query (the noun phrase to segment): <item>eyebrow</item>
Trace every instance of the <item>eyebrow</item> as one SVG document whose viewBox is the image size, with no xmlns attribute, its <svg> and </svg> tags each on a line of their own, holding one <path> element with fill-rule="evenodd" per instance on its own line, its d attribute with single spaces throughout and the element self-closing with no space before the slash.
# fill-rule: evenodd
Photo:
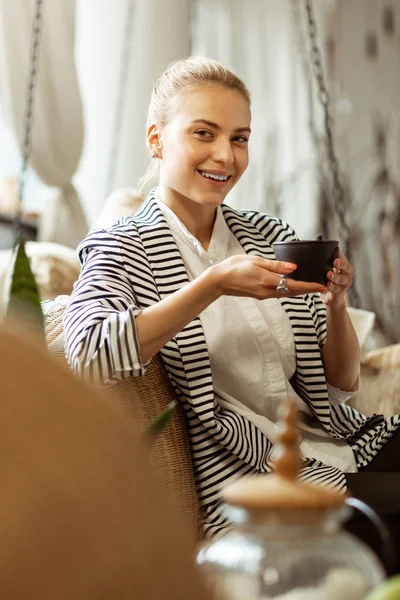
<svg viewBox="0 0 400 600">
<path fill-rule="evenodd" d="M 209 120 L 200 118 L 201 119 L 196 119 L 192 121 L 191 120 L 191 124 L 199 123 L 203 123 L 208 125 L 218 130 L 221 130 L 220 126 L 217 124 Z M 250 127 L 240 127 L 233 130 L 236 132 L 247 132 L 251 133 L 251 131 Z"/>
</svg>

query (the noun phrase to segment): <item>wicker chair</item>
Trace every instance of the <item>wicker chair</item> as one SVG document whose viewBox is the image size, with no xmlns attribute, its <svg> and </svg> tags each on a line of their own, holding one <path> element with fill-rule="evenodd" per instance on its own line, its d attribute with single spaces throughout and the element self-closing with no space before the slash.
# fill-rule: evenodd
<svg viewBox="0 0 400 600">
<path fill-rule="evenodd" d="M 199 505 L 195 486 L 189 441 L 184 411 L 178 403 L 171 423 L 159 437 L 152 450 L 151 460 L 177 508 L 187 525 L 190 536 L 198 539 Z M 134 431 L 138 433 L 175 398 L 175 392 L 160 358 L 157 356 L 150 365 L 145 376 L 117 382 L 109 391 L 114 400 L 122 403 Z M 63 326 L 62 319 L 69 297 L 59 296 L 53 300 L 42 303 L 44 316 L 47 345 L 54 358 L 60 363 L 66 363 L 63 342 Z"/>
</svg>

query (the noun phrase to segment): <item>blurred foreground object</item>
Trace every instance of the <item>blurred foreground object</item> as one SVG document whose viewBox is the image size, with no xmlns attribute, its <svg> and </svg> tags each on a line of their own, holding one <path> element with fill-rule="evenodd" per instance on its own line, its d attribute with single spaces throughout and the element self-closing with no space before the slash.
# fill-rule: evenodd
<svg viewBox="0 0 400 600">
<path fill-rule="evenodd" d="M 364 600 L 400 600 L 400 576 L 398 575 L 390 578 L 386 581 L 380 586 L 371 592 Z"/>
<path fill-rule="evenodd" d="M 30 261 L 32 272 L 36 282 L 41 300 L 48 300 L 63 294 L 70 294 L 80 272 L 80 265 L 75 250 L 59 244 L 47 242 L 37 242 L 27 241 L 25 245 L 25 251 Z M 13 266 L 13 250 L 0 250 L 0 318 L 5 312 L 8 300 Z"/>
<path fill-rule="evenodd" d="M 5 317 L 5 322 L 14 326 L 31 328 L 44 338 L 44 327 L 43 316 L 40 303 L 40 297 L 37 284 L 33 275 L 30 263 L 25 250 L 25 243 L 23 237 L 17 236 L 16 245 L 14 251 L 14 262 L 6 314 Z"/>
<path fill-rule="evenodd" d="M 1 462 L 0 531 L 0 597 L 16 600 L 62 600 L 135 599 L 151 600 L 206 599 L 201 583 L 192 561 L 195 549 L 188 541 L 183 525 L 170 505 L 164 489 L 156 480 L 143 450 L 124 417 L 124 413 L 56 363 L 49 357 L 8 331 L 0 329 L 0 356 L 2 374 L 0 454 L 4 457 Z"/>
<path fill-rule="evenodd" d="M 185 531 L 194 543 L 199 537 L 199 526 L 201 519 L 199 512 L 199 502 L 195 483 L 186 416 L 182 406 L 179 401 L 174 408 L 171 422 L 153 444 L 149 458 L 158 476 L 165 486 L 165 492 L 169 497 L 186 526 Z M 141 436 L 147 427 L 176 400 L 176 394 L 159 354 L 153 359 L 144 376 L 134 377 L 119 381 L 107 388 L 111 401 L 122 405 L 134 433 Z M 45 330 L 48 349 L 54 359 L 63 367 L 67 367 L 64 348 L 63 315 L 69 300 L 69 296 L 60 296 L 52 300 L 42 303 L 45 325 Z"/>
<path fill-rule="evenodd" d="M 295 400 L 290 400 L 281 412 L 273 458 L 274 473 L 242 478 L 226 486 L 221 495 L 226 503 L 225 514 L 234 524 L 234 528 L 221 538 L 204 544 L 198 555 L 198 561 L 216 594 L 231 600 L 362 600 L 367 592 L 382 582 L 385 576 L 382 566 L 373 552 L 362 541 L 340 529 L 350 513 L 349 506 L 370 510 L 366 505 L 331 489 L 299 481 L 298 477 L 301 464 Z M 385 556 L 392 562 L 392 555 L 385 552 Z"/>
</svg>

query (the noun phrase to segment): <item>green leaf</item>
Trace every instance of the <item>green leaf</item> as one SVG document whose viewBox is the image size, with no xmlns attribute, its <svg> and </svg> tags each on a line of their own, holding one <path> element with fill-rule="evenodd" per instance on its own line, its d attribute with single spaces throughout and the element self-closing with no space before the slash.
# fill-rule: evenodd
<svg viewBox="0 0 400 600">
<path fill-rule="evenodd" d="M 6 322 L 17 322 L 23 321 L 33 325 L 45 339 L 44 328 L 44 322 L 40 302 L 40 297 L 35 279 L 31 269 L 30 263 L 25 251 L 25 244 L 22 238 L 18 236 L 14 251 L 16 255 L 12 277 L 9 301 L 5 318 Z"/>
<path fill-rule="evenodd" d="M 176 401 L 172 401 L 167 407 L 167 408 L 154 418 L 146 428 L 143 434 L 143 436 L 147 442 L 153 443 L 164 429 L 168 425 L 172 418 L 174 409 L 176 405 Z"/>
</svg>

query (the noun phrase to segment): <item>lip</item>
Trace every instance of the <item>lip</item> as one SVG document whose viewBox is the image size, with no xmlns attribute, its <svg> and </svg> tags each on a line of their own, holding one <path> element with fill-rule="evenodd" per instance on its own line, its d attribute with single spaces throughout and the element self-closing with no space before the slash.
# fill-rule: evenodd
<svg viewBox="0 0 400 600">
<path fill-rule="evenodd" d="M 208 173 L 216 175 L 221 175 L 228 176 L 228 179 L 224 181 L 217 180 L 203 176 L 200 171 L 197 171 L 202 180 L 206 182 L 210 185 L 214 187 L 224 187 L 230 184 L 230 181 L 232 176 L 228 175 L 224 175 L 223 173 L 219 173 L 210 171 L 205 171 Z"/>
<path fill-rule="evenodd" d="M 231 173 L 219 170 L 207 169 L 197 169 L 197 170 L 201 175 L 201 172 L 205 172 L 209 173 L 213 175 L 224 176 L 231 177 L 234 175 Z"/>
</svg>

